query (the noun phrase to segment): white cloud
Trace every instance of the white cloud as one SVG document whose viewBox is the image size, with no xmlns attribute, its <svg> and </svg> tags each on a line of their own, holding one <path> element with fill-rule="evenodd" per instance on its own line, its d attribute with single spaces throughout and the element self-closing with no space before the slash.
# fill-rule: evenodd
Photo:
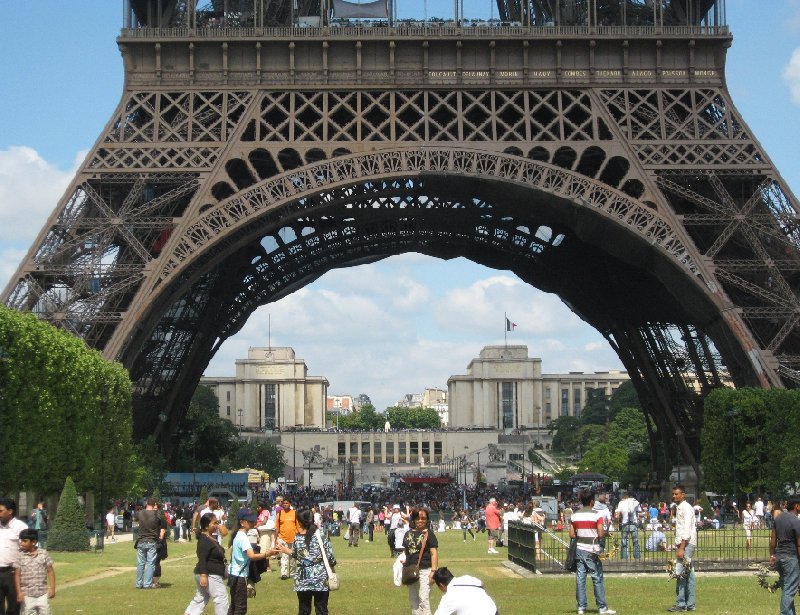
<svg viewBox="0 0 800 615">
<path fill-rule="evenodd" d="M 592 342 L 585 344 L 584 349 L 589 352 L 592 352 L 604 349 L 608 347 L 608 343 L 604 341 L 603 342 L 595 341 L 597 342 Z"/>
<path fill-rule="evenodd" d="M 503 326 L 502 314 L 506 313 L 517 326 L 514 330 L 514 336 L 533 335 L 560 335 L 582 326 L 582 321 L 569 310 L 557 296 L 539 291 L 509 274 L 500 274 L 479 280 L 468 286 L 450 290 L 435 306 L 435 317 L 440 326 L 449 330 L 475 330 L 483 332 L 493 332 Z"/>
<path fill-rule="evenodd" d="M 47 162 L 31 147 L 13 146 L 0 151 L 0 289 L 4 286 L 13 274 L 50 214 L 55 208 L 74 174 L 74 170 L 64 171 Z M 76 165 L 82 160 L 85 153 L 79 153 L 76 157 Z"/>
<path fill-rule="evenodd" d="M 794 51 L 788 63 L 783 72 L 783 78 L 790 88 L 791 97 L 793 102 L 800 105 L 800 48 L 794 49 Z"/>
</svg>

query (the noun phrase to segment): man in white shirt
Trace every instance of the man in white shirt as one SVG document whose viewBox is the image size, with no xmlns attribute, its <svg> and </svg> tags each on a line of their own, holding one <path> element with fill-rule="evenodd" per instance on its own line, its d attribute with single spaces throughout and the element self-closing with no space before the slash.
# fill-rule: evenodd
<svg viewBox="0 0 800 615">
<path fill-rule="evenodd" d="M 224 511 L 220 505 L 219 500 L 214 497 L 210 497 L 205 508 L 202 509 L 199 513 L 198 519 L 207 513 L 213 513 L 219 522 L 218 528 L 215 536 L 218 542 L 222 545 L 222 540 L 228 533 L 228 528 L 223 522 Z"/>
<path fill-rule="evenodd" d="M 27 524 L 16 518 L 17 506 L 15 500 L 8 498 L 0 498 L 0 612 L 10 615 L 20 615 L 20 604 L 17 599 L 13 565 L 19 555 L 19 535 L 21 531 L 28 529 Z"/>
<path fill-rule="evenodd" d="M 441 590 L 444 594 L 434 615 L 496 615 L 498 611 L 496 605 L 485 589 L 480 579 L 467 575 L 456 577 L 445 567 L 440 567 L 433 573 L 433 581 Z"/>
<path fill-rule="evenodd" d="M 347 514 L 347 518 L 349 526 L 349 534 L 348 547 L 358 547 L 358 544 L 361 532 L 361 524 L 362 512 L 354 502 L 353 506 L 348 509 Z"/>
<path fill-rule="evenodd" d="M 676 578 L 676 604 L 667 610 L 671 612 L 695 611 L 696 606 L 695 577 L 693 566 L 693 559 L 697 543 L 697 534 L 693 508 L 685 499 L 685 488 L 681 485 L 676 485 L 672 491 L 672 498 L 676 505 L 675 543 L 677 564 L 675 570 Z"/>
<path fill-rule="evenodd" d="M 764 522 L 764 503 L 761 497 L 759 497 L 754 504 L 753 509 L 754 509 L 756 525 L 756 529 L 761 529 L 765 527 Z"/>
<path fill-rule="evenodd" d="M 622 498 L 616 511 L 616 517 L 619 521 L 621 537 L 621 559 L 625 560 L 628 559 L 628 552 L 629 540 L 633 540 L 633 553 L 634 559 L 640 559 L 641 555 L 640 550 L 637 520 L 638 522 L 639 502 L 626 492 L 622 492 Z"/>
</svg>

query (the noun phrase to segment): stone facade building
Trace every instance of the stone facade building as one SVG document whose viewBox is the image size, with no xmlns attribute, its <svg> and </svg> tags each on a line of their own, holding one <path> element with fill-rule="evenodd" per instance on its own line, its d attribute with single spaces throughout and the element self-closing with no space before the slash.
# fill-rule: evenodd
<svg viewBox="0 0 800 615">
<path fill-rule="evenodd" d="M 202 377 L 199 384 L 210 387 L 218 397 L 220 416 L 228 419 L 243 431 L 268 431 L 299 427 L 321 427 L 325 425 L 325 414 L 329 382 L 325 377 L 309 376 L 304 360 L 296 358 L 294 350 L 289 347 L 250 347 L 247 358 L 236 360 L 234 377 Z"/>
<path fill-rule="evenodd" d="M 467 374 L 451 376 L 448 380 L 449 424 L 450 428 L 488 428 L 506 431 L 541 428 L 560 416 L 578 416 L 585 405 L 590 389 L 600 390 L 609 396 L 624 382 L 629 379 L 627 371 L 615 370 L 589 373 L 573 372 L 566 374 L 542 374 L 541 358 L 529 358 L 526 345 L 485 346 L 477 357 L 467 367 Z"/>
</svg>

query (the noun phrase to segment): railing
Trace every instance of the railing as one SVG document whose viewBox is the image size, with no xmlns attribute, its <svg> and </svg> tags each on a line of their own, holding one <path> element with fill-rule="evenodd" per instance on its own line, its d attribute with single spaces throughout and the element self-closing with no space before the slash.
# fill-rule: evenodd
<svg viewBox="0 0 800 615">
<path fill-rule="evenodd" d="M 238 38 L 283 39 L 320 38 L 375 38 L 398 37 L 461 37 L 478 38 L 504 36 L 531 37 L 628 37 L 651 36 L 729 36 L 728 26 L 529 26 L 498 25 L 494 26 L 471 26 L 439 25 L 432 22 L 423 25 L 367 26 L 356 24 L 321 27 L 273 27 L 267 28 L 245 27 L 205 27 L 191 28 L 185 27 L 125 28 L 121 30 L 121 37 L 154 39 L 177 38 L 202 38 L 225 39 Z"/>
<path fill-rule="evenodd" d="M 769 529 L 752 530 L 752 546 L 748 549 L 745 531 L 740 528 L 726 527 L 718 530 L 708 529 L 698 531 L 698 545 L 694 562 L 696 571 L 713 570 L 731 571 L 747 569 L 758 563 L 766 562 L 769 558 Z M 564 572 L 563 566 L 569 544 L 568 530 L 554 531 L 537 526 L 523 524 L 519 522 L 510 522 L 507 539 L 509 560 L 531 570 L 543 573 L 557 573 Z M 652 535 L 652 531 L 636 528 L 639 545 L 639 558 L 635 557 L 635 544 L 631 537 L 628 542 L 627 559 L 622 559 L 622 539 L 619 531 L 609 532 L 601 558 L 605 572 L 665 572 L 668 562 L 675 559 L 673 530 L 665 531 L 666 539 L 665 544 L 670 550 L 648 550 L 647 539 Z M 535 534 L 537 530 L 541 533 L 540 547 L 537 553 L 535 545 Z"/>
</svg>

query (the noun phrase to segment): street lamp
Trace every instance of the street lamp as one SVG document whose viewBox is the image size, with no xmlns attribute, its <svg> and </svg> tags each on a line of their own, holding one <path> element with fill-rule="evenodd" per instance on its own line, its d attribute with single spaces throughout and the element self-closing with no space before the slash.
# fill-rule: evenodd
<svg viewBox="0 0 800 615">
<path fill-rule="evenodd" d="M 736 499 L 737 482 L 736 475 L 736 428 L 735 419 L 739 414 L 738 408 L 734 408 L 726 414 L 731 418 L 732 454 L 732 469 L 733 491 L 732 496 L 734 503 Z"/>
<path fill-rule="evenodd" d="M 240 408 L 237 410 L 239 421 L 239 423 L 240 429 L 243 425 L 243 419 L 244 409 Z"/>
</svg>

